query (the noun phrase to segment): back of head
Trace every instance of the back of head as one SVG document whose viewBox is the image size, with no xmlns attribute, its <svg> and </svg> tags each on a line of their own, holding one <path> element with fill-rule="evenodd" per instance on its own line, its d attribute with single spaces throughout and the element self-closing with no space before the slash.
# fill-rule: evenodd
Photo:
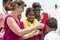
<svg viewBox="0 0 60 40">
<path fill-rule="evenodd" d="M 19 6 L 25 4 L 24 6 L 26 6 L 25 2 L 24 1 L 20 1 L 20 2 L 15 1 L 18 5 Z"/>
<path fill-rule="evenodd" d="M 11 9 L 12 9 L 12 5 L 11 7 L 12 3 L 12 0 L 3 0 L 3 6 L 5 9 L 7 11 Z"/>
<path fill-rule="evenodd" d="M 57 28 L 57 20 L 54 18 L 50 18 L 46 21 L 46 25 L 50 27 L 51 28 Z"/>
<path fill-rule="evenodd" d="M 3 4 L 8 2 L 9 1 L 13 1 L 11 0 L 3 0 Z"/>
<path fill-rule="evenodd" d="M 5 3 L 9 0 L 3 0 L 3 3 Z"/>
<path fill-rule="evenodd" d="M 19 3 L 23 0 L 14 0 Z"/>
<path fill-rule="evenodd" d="M 26 3 L 25 5 L 24 1 L 19 2 L 21 3 L 14 1 L 13 4 L 13 9 L 14 11 L 16 7 L 16 3 L 18 7 L 22 5 L 26 6 Z"/>
<path fill-rule="evenodd" d="M 39 2 L 34 2 L 32 5 L 33 8 L 40 7 L 41 9 L 41 6 Z"/>
</svg>

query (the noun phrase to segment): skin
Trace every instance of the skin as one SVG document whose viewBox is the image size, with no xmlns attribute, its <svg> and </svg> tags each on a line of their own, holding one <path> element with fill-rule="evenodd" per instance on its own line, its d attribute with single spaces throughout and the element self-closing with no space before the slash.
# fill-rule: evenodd
<svg viewBox="0 0 60 40">
<path fill-rule="evenodd" d="M 28 21 L 33 22 L 35 18 L 35 15 L 33 11 L 30 11 L 27 15 L 27 17 Z"/>
<path fill-rule="evenodd" d="M 12 7 L 12 2 L 13 1 L 9 0 L 5 3 L 3 4 L 5 5 L 3 5 L 5 9 L 10 10 L 14 7 Z"/>
<path fill-rule="evenodd" d="M 37 19 L 40 15 L 40 7 L 36 7 L 35 9 L 34 7 L 34 11 Z"/>
<path fill-rule="evenodd" d="M 40 7 L 36 7 L 35 9 L 34 7 L 34 11 L 36 19 L 38 19 L 40 15 L 41 11 L 40 9 L 42 9 Z M 43 33 L 43 30 L 41 28 L 39 31 L 39 36 L 41 36 L 41 40 L 43 40 L 43 35 L 42 37 Z"/>
<path fill-rule="evenodd" d="M 14 0 L 19 3 L 23 0 Z"/>
<path fill-rule="evenodd" d="M 47 33 L 51 31 L 56 31 L 57 28 L 50 28 L 47 24 L 46 26 L 46 31 Z"/>
<path fill-rule="evenodd" d="M 51 28 L 50 27 L 46 25 L 46 32 L 50 32 L 51 30 Z"/>
<path fill-rule="evenodd" d="M 10 17 L 8 19 L 7 17 L 7 22 L 8 26 L 10 29 L 11 30 L 17 35 L 20 36 L 24 35 L 34 30 L 35 29 L 43 28 L 44 24 L 37 23 L 34 25 L 33 25 L 29 28 L 21 30 L 17 24 L 16 23 L 14 19 Z M 14 16 L 16 20 L 18 20 L 18 16 L 21 15 L 21 14 L 24 10 L 24 5 L 19 6 L 16 4 L 14 4 L 18 7 L 14 8 L 16 9 L 12 11 L 12 15 Z M 37 25 L 36 26 L 36 24 L 37 24 Z M 37 27 L 38 26 L 40 27 Z"/>
</svg>

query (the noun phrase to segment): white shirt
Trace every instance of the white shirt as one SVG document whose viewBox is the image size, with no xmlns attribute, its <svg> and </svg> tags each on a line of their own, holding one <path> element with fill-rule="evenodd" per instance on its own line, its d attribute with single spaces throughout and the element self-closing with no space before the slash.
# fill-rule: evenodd
<svg viewBox="0 0 60 40">
<path fill-rule="evenodd" d="M 46 35 L 44 39 L 45 40 L 60 40 L 60 36 L 56 31 L 52 31 L 47 34 Z"/>
</svg>

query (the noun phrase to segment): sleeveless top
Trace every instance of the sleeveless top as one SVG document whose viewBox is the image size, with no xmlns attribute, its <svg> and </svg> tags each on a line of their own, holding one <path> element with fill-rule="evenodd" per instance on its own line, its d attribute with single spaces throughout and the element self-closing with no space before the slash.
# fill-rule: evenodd
<svg viewBox="0 0 60 40">
<path fill-rule="evenodd" d="M 8 17 L 12 17 L 15 21 L 21 30 L 22 28 L 23 30 L 23 23 L 21 22 L 17 23 L 19 22 L 11 15 L 7 15 L 4 22 L 4 29 L 5 31 L 4 40 L 22 40 L 22 36 L 19 36 L 15 34 L 15 33 L 11 31 L 9 27 L 8 28 L 7 19 Z"/>
</svg>

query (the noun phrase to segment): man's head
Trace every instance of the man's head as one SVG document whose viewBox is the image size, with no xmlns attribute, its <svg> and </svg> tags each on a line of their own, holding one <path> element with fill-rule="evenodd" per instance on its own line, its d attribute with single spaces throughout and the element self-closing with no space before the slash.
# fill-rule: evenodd
<svg viewBox="0 0 60 40">
<path fill-rule="evenodd" d="M 40 12 L 41 6 L 39 2 L 34 2 L 36 3 L 33 3 L 32 7 L 36 16 L 37 19 L 40 15 Z"/>
<path fill-rule="evenodd" d="M 7 10 L 11 10 L 12 8 L 12 0 L 3 0 L 3 7 Z"/>
<path fill-rule="evenodd" d="M 57 20 L 54 18 L 49 18 L 46 22 L 46 32 L 49 32 L 54 30 L 54 32 L 57 28 Z"/>
</svg>

